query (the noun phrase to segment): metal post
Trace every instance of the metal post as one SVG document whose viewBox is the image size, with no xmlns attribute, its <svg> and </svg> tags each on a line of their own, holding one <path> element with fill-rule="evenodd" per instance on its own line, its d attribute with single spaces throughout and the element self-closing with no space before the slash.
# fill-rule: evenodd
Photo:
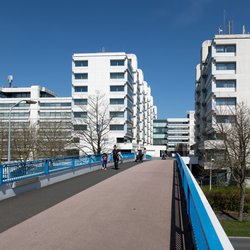
<svg viewBox="0 0 250 250">
<path fill-rule="evenodd" d="M 210 174 L 209 185 L 209 189 L 211 192 L 212 186 L 212 169 L 214 161 L 213 157 L 211 160 L 210 169 Z"/>
<path fill-rule="evenodd" d="M 10 107 L 9 114 L 8 130 L 8 163 L 10 163 L 11 159 L 11 113 L 13 108 L 17 106 L 22 102 L 26 102 L 28 104 L 35 104 L 36 102 L 37 101 L 29 100 L 21 100 L 15 104 L 14 105 Z"/>
</svg>

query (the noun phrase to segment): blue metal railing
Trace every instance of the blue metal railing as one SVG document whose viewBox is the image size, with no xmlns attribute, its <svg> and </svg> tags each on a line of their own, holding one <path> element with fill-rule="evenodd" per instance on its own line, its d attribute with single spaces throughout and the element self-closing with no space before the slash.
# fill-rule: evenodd
<svg viewBox="0 0 250 250">
<path fill-rule="evenodd" d="M 102 159 L 102 155 L 88 155 L 81 157 L 70 157 L 54 158 L 38 160 L 21 162 L 17 162 L 0 164 L 0 185 L 2 184 L 34 177 L 37 176 L 45 175 L 59 171 L 60 171 L 82 167 L 89 167 L 95 165 L 101 164 Z M 123 153 L 122 155 L 123 159 L 134 159 L 135 156 L 134 153 Z M 110 159 L 112 162 L 112 155 Z"/>
<path fill-rule="evenodd" d="M 212 249 L 216 250 L 225 249 L 234 249 L 220 224 L 218 220 L 201 189 L 190 171 L 184 162 L 179 154 L 177 154 L 176 158 L 182 181 L 182 185 L 184 190 L 186 200 L 187 212 L 192 226 L 195 243 L 197 249 Z"/>
</svg>

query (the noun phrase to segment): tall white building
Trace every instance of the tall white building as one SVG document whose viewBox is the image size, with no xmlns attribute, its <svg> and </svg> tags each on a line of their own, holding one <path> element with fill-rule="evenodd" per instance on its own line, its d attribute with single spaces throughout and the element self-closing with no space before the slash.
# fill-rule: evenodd
<svg viewBox="0 0 250 250">
<path fill-rule="evenodd" d="M 204 159 L 205 154 L 205 150 L 209 151 L 209 140 L 216 140 L 215 123 L 230 123 L 232 118 L 228 111 L 234 109 L 237 103 L 243 102 L 249 106 L 250 106 L 250 89 L 249 85 L 250 73 L 250 34 L 227 34 L 225 35 L 216 35 L 212 40 L 204 41 L 201 48 L 201 59 L 200 64 L 197 65 L 196 70 L 195 103 L 195 132 L 196 152 L 200 160 L 200 165 L 206 166 L 206 159 Z M 210 157 L 216 158 L 216 154 Z"/>
<path fill-rule="evenodd" d="M 110 131 L 107 142 L 109 150 L 116 144 L 122 151 L 132 151 L 142 147 L 152 144 L 153 136 L 153 120 L 156 116 L 156 109 L 153 104 L 153 98 L 151 94 L 151 90 L 147 83 L 144 79 L 142 70 L 138 69 L 138 65 L 136 56 L 132 54 L 121 53 L 92 53 L 74 54 L 72 62 L 72 81 L 73 115 L 75 119 L 75 124 L 80 125 L 76 117 L 87 115 L 86 112 L 81 114 L 83 105 L 88 105 L 88 97 L 97 95 L 97 90 L 99 94 L 104 94 L 108 103 L 107 108 L 110 115 L 114 117 L 109 126 Z"/>
</svg>

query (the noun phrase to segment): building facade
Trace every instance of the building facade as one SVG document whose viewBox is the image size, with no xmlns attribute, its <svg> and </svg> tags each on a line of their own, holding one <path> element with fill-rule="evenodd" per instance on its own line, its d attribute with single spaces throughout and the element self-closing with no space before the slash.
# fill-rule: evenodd
<svg viewBox="0 0 250 250">
<path fill-rule="evenodd" d="M 31 136 L 31 127 L 37 132 L 33 139 L 36 139 L 36 145 L 41 145 L 40 149 L 37 148 L 44 157 L 52 155 L 52 152 L 46 152 L 54 149 L 49 149 L 48 144 L 52 145 L 52 141 L 48 141 L 54 139 L 53 146 L 56 150 L 55 155 L 61 151 L 65 150 L 62 141 L 70 141 L 71 133 L 71 105 L 72 101 L 71 97 L 56 97 L 53 92 L 44 87 L 36 86 L 29 87 L 16 87 L 0 88 L 0 125 L 1 129 L 0 142 L 0 149 L 1 155 L 0 157 L 3 161 L 7 159 L 7 151 L 8 129 L 9 116 L 10 114 L 11 126 L 11 138 L 15 140 L 15 135 L 19 137 L 23 135 L 23 142 L 18 143 L 18 138 L 13 142 L 11 144 L 13 148 L 12 151 L 14 155 L 15 147 L 23 148 L 25 139 L 28 145 L 32 142 L 25 138 L 25 134 L 27 133 L 27 137 Z M 23 154 L 23 152 L 16 150 L 16 157 L 19 157 L 18 153 Z M 25 101 L 30 101 L 31 99 L 35 103 L 31 104 L 27 104 Z M 42 140 L 47 141 L 48 143 L 38 144 Z M 18 106 L 14 105 L 21 101 L 22 101 Z M 55 148 L 57 144 L 58 149 Z M 37 157 L 35 155 L 31 158 Z"/>
<path fill-rule="evenodd" d="M 184 151 L 189 154 L 191 150 L 191 147 L 194 143 L 194 111 L 187 111 L 187 118 L 169 118 L 161 120 L 154 120 L 153 131 L 154 131 L 153 138 L 153 144 L 158 146 L 162 145 L 166 145 L 166 150 L 169 156 L 170 154 L 175 152 Z"/>
<path fill-rule="evenodd" d="M 153 98 L 151 94 L 151 90 L 144 78 L 142 70 L 138 69 L 138 64 L 136 56 L 132 54 L 122 53 L 90 53 L 74 54 L 72 60 L 72 97 L 73 99 L 72 108 L 75 126 L 87 123 L 86 119 L 76 119 L 82 116 L 88 117 L 88 107 L 90 99 L 98 95 L 104 96 L 106 100 L 105 109 L 109 117 L 113 117 L 109 125 L 109 132 L 106 141 L 107 152 L 112 149 L 113 145 L 117 145 L 121 151 L 133 151 L 139 148 L 143 148 L 153 143 L 153 120 L 156 116 L 156 109 L 153 104 Z M 84 129 L 88 129 L 86 125 Z M 85 146 L 83 141 L 82 146 Z"/>
<path fill-rule="evenodd" d="M 211 160 L 206 157 L 209 155 L 214 159 L 216 155 L 207 154 L 211 140 L 216 140 L 215 123 L 230 123 L 232 119 L 230 110 L 234 110 L 237 103 L 243 102 L 249 106 L 250 104 L 250 90 L 249 86 L 250 72 L 250 34 L 227 34 L 225 35 L 217 35 L 211 40 L 204 41 L 201 48 L 201 59 L 200 64 L 197 65 L 196 70 L 195 95 L 195 131 L 196 153 L 199 157 L 199 163 L 205 167 L 207 163 Z"/>
</svg>

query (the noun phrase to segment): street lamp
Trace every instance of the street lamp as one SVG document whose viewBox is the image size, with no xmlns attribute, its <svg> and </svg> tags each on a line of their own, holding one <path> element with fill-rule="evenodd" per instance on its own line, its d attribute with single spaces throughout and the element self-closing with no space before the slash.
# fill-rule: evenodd
<svg viewBox="0 0 250 250">
<path fill-rule="evenodd" d="M 32 100 L 21 100 L 15 104 L 14 105 L 10 107 L 9 114 L 8 132 L 8 163 L 10 163 L 11 157 L 11 149 L 10 145 L 11 141 L 11 113 L 13 108 L 17 106 L 22 102 L 24 102 L 28 104 L 33 104 L 37 103 L 36 101 Z"/>
<path fill-rule="evenodd" d="M 210 183 L 209 187 L 210 192 L 212 188 L 212 168 L 215 160 L 213 158 L 211 159 L 210 170 L 210 182 L 209 185 Z"/>
</svg>

